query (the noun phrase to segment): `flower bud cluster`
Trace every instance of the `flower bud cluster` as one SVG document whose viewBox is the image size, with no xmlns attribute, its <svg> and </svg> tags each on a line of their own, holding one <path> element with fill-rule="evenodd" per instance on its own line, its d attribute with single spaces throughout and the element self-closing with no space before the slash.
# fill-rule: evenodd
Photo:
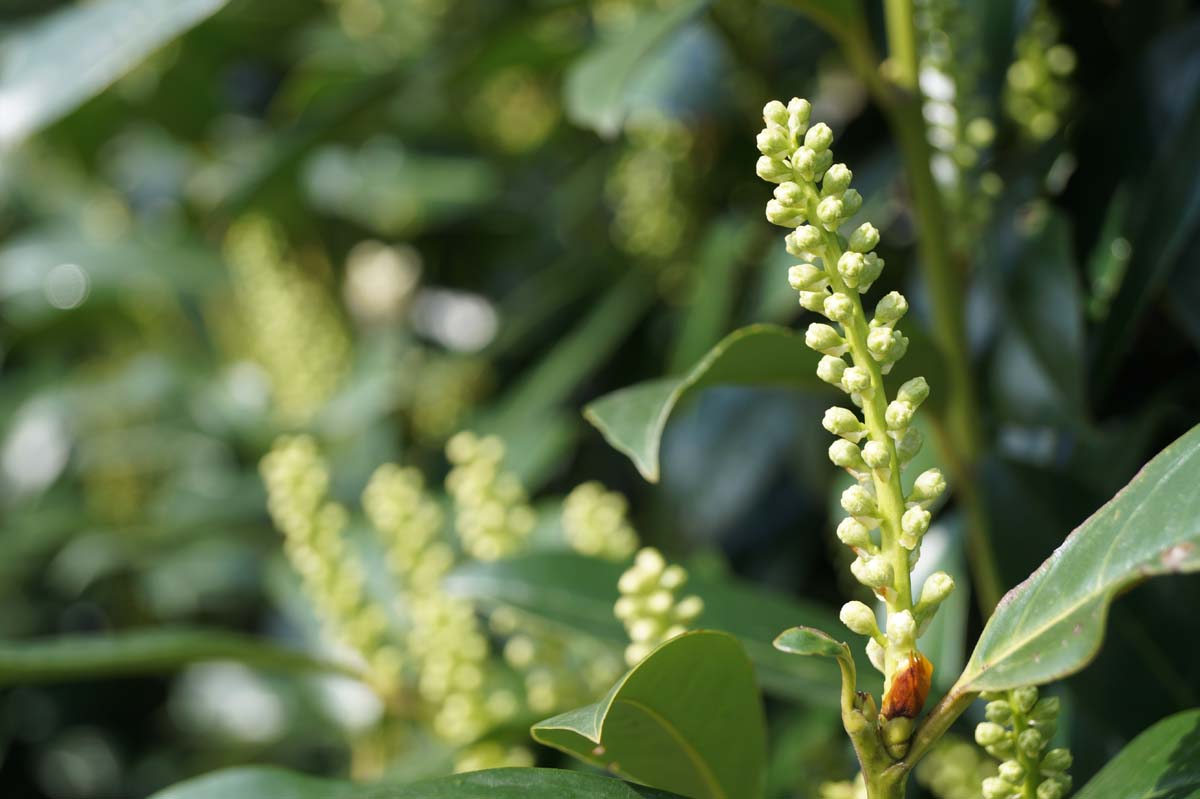
<svg viewBox="0 0 1200 799">
<path fill-rule="evenodd" d="M 668 565 L 659 551 L 648 547 L 638 552 L 631 567 L 621 575 L 618 585 L 621 596 L 614 607 L 614 613 L 624 624 L 631 640 L 625 652 L 626 661 L 631 666 L 636 665 L 658 645 L 686 632 L 689 626 L 703 611 L 703 601 L 697 596 L 676 597 L 687 580 L 687 573 L 681 566 L 674 564 Z"/>
<path fill-rule="evenodd" d="M 1046 749 L 1057 728 L 1060 701 L 1055 697 L 1039 697 L 1036 687 L 1026 687 L 993 694 L 983 694 L 988 701 L 985 711 L 988 720 L 976 726 L 975 739 L 989 754 L 1001 761 L 997 775 L 984 780 L 982 786 L 984 799 L 1060 799 L 1067 795 L 1071 786 L 1071 777 L 1066 773 L 1073 761 L 1070 752 L 1065 748 Z"/>
<path fill-rule="evenodd" d="M 446 487 L 455 502 L 456 529 L 468 554 L 481 560 L 495 560 L 519 550 L 535 526 L 536 516 L 529 504 L 523 487 L 515 475 L 501 470 L 505 446 L 496 436 L 480 437 L 465 431 L 457 434 L 448 441 L 446 448 L 447 457 L 454 466 L 446 478 Z"/>
<path fill-rule="evenodd" d="M 428 353 L 415 354 L 404 373 L 414 375 L 409 396 L 409 414 L 414 435 L 425 445 L 439 445 L 458 428 L 464 418 L 483 396 L 490 390 L 494 377 L 487 361 L 479 357 Z"/>
<path fill-rule="evenodd" d="M 454 554 L 449 544 L 441 539 L 445 518 L 440 505 L 425 492 L 424 479 L 420 472 L 412 468 L 402 468 L 394 464 L 384 464 L 373 474 L 363 494 L 362 503 L 367 516 L 384 546 L 387 565 L 390 571 L 410 593 L 424 593 L 435 590 L 440 579 L 454 563 Z"/>
<path fill-rule="evenodd" d="M 1039 2 L 1026 30 L 1021 33 L 1015 44 L 1015 58 L 1007 72 L 1004 99 L 1005 110 L 1027 136 L 1036 141 L 1044 141 L 1053 137 L 1062 126 L 1064 116 L 1071 102 L 1069 78 L 1076 66 L 1076 56 L 1073 49 L 1059 41 L 1059 25 L 1045 4 Z"/>
<path fill-rule="evenodd" d="M 571 547 L 582 554 L 599 557 L 614 561 L 623 561 L 632 555 L 639 545 L 638 535 L 627 519 L 628 503 L 624 496 L 614 491 L 606 491 L 602 483 L 591 481 L 578 486 L 565 497 L 562 509 L 562 522 L 566 538 Z"/>
<path fill-rule="evenodd" d="M 532 768 L 535 764 L 534 755 L 528 747 L 518 745 L 514 746 L 506 745 L 498 741 L 485 741 L 471 745 L 456 756 L 454 769 L 455 773 L 463 773 L 502 768 Z"/>
<path fill-rule="evenodd" d="M 981 783 L 997 774 L 996 763 L 971 742 L 952 736 L 946 736 L 935 745 L 918 764 L 915 770 L 916 780 L 939 799 L 979 799 Z"/>
<path fill-rule="evenodd" d="M 273 410 L 284 424 L 298 425 L 309 421 L 339 388 L 350 364 L 350 341 L 330 293 L 285 256 L 282 233 L 264 218 L 248 218 L 238 221 L 227 233 L 224 250 L 231 273 L 233 296 L 242 329 L 230 335 L 263 370 L 269 380 Z"/>
<path fill-rule="evenodd" d="M 384 608 L 369 597 L 365 590 L 365 573 L 344 534 L 349 515 L 344 507 L 327 499 L 329 475 L 314 440 L 306 435 L 280 438 L 262 460 L 260 468 L 268 492 L 268 509 L 276 526 L 285 536 L 284 552 L 301 579 L 306 594 L 314 604 L 327 635 L 339 644 L 352 650 L 365 661 L 375 687 L 387 696 L 395 689 L 403 664 L 401 653 L 387 642 L 388 617 Z"/>
<path fill-rule="evenodd" d="M 613 210 L 611 236 L 618 248 L 631 255 L 662 262 L 677 254 L 688 235 L 690 210 L 685 200 L 695 169 L 693 135 L 685 125 L 665 117 L 643 115 L 626 123 L 626 148 L 606 181 L 606 193 Z"/>
</svg>

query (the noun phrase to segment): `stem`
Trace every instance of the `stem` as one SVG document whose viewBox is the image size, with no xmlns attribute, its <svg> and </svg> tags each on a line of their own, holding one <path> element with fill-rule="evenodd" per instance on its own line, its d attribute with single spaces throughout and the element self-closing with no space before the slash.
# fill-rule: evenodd
<svg viewBox="0 0 1200 799">
<path fill-rule="evenodd" d="M 918 82 L 918 64 L 915 25 L 913 19 L 913 7 L 912 0 L 885 0 L 885 16 L 889 50 L 889 72 L 897 84 L 903 88 L 912 91 L 916 89 Z"/>
</svg>

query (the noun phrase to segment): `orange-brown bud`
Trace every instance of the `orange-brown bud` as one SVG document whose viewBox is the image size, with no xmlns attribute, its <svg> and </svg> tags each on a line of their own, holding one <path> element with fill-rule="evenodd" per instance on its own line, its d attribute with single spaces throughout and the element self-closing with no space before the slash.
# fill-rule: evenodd
<svg viewBox="0 0 1200 799">
<path fill-rule="evenodd" d="M 890 689 L 885 696 L 880 715 L 886 719 L 901 717 L 915 718 L 922 710 L 930 690 L 933 665 L 922 653 L 913 651 L 910 655 L 908 662 L 897 671 L 893 678 Z"/>
</svg>

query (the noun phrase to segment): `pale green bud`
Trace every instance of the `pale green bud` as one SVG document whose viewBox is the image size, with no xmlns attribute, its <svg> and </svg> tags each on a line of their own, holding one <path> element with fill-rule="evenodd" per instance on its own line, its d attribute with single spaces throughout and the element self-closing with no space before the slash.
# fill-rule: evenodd
<svg viewBox="0 0 1200 799">
<path fill-rule="evenodd" d="M 779 128 L 767 127 L 756 136 L 756 144 L 762 154 L 771 157 L 786 156 L 793 148 L 786 132 Z"/>
<path fill-rule="evenodd" d="M 999 776 L 1006 781 L 1013 784 L 1017 784 L 1021 782 L 1024 777 L 1025 773 L 1024 767 L 1016 760 L 1006 760 L 1000 764 L 998 768 Z"/>
<path fill-rule="evenodd" d="M 825 299 L 823 307 L 825 315 L 831 319 L 840 322 L 844 322 L 850 319 L 853 313 L 854 307 L 853 301 L 846 295 L 840 292 L 833 294 Z"/>
<path fill-rule="evenodd" d="M 818 364 L 816 373 L 821 380 L 836 386 L 841 385 L 844 375 L 848 370 L 847 365 L 843 358 L 832 356 L 823 356 Z"/>
<path fill-rule="evenodd" d="M 875 248 L 879 243 L 880 237 L 879 231 L 870 223 L 865 223 L 861 225 L 850 235 L 848 244 L 851 251 L 864 254 L 869 252 Z"/>
<path fill-rule="evenodd" d="M 849 514 L 853 516 L 864 516 L 873 517 L 878 514 L 878 508 L 874 497 L 864 488 L 858 485 L 853 485 L 843 491 L 841 497 L 841 506 Z"/>
<path fill-rule="evenodd" d="M 824 270 L 812 264 L 807 263 L 790 266 L 788 273 L 789 286 L 798 291 L 809 291 L 822 288 L 828 284 L 828 278 Z"/>
<path fill-rule="evenodd" d="M 800 186 L 794 182 L 787 181 L 778 185 L 773 193 L 774 198 L 786 206 L 799 206 L 804 204 L 804 193 Z"/>
<path fill-rule="evenodd" d="M 836 230 L 845 215 L 845 205 L 840 197 L 825 197 L 818 205 L 816 211 L 817 219 L 825 230 L 832 232 Z"/>
<path fill-rule="evenodd" d="M 659 586 L 673 591 L 683 586 L 687 581 L 688 576 L 686 570 L 681 566 L 677 564 L 671 564 L 664 569 L 659 579 Z"/>
<path fill-rule="evenodd" d="M 1016 751 L 1015 745 L 1009 736 L 993 745 L 984 747 L 986 752 L 999 760 L 1003 760 L 1013 757 Z"/>
<path fill-rule="evenodd" d="M 759 158 L 756 163 L 756 172 L 759 177 L 769 182 L 778 183 L 792 179 L 793 175 L 792 169 L 783 160 L 764 155 Z"/>
<path fill-rule="evenodd" d="M 905 297 L 898 292 L 894 291 L 884 296 L 876 305 L 874 315 L 877 325 L 892 325 L 899 320 L 907 313 L 909 306 Z"/>
<path fill-rule="evenodd" d="M 871 664 L 881 673 L 885 672 L 886 658 L 886 653 L 883 647 L 872 637 L 867 643 L 865 649 L 866 653 Z"/>
<path fill-rule="evenodd" d="M 1047 752 L 1040 764 L 1040 771 L 1044 774 L 1054 774 L 1063 772 L 1070 768 L 1073 762 L 1073 758 L 1069 750 L 1062 748 L 1055 748 Z"/>
<path fill-rule="evenodd" d="M 887 636 L 893 646 L 905 649 L 912 647 L 915 641 L 916 629 L 916 623 L 912 613 L 907 610 L 896 613 L 890 614 L 887 620 Z"/>
<path fill-rule="evenodd" d="M 1009 799 L 1014 794 L 1015 790 L 1014 786 L 1000 777 L 988 777 L 982 781 L 982 795 L 984 799 Z"/>
<path fill-rule="evenodd" d="M 885 410 L 885 422 L 889 430 L 901 430 L 907 427 L 911 424 L 915 411 L 914 405 L 898 399 L 889 403 Z"/>
<path fill-rule="evenodd" d="M 789 115 L 788 110 L 780 100 L 772 100 L 763 107 L 763 118 L 768 127 L 773 126 L 786 127 L 789 122 Z"/>
<path fill-rule="evenodd" d="M 901 519 L 901 526 L 904 534 L 915 539 L 920 538 L 929 528 L 931 517 L 930 512 L 918 506 L 906 510 Z"/>
<path fill-rule="evenodd" d="M 831 151 L 825 150 L 826 151 L 817 152 L 814 157 L 813 170 L 813 180 L 819 180 L 822 176 L 832 164 L 833 155 Z"/>
<path fill-rule="evenodd" d="M 811 323 L 806 331 L 805 342 L 810 348 L 827 355 L 839 356 L 845 353 L 847 349 L 846 341 L 830 326 L 822 323 Z"/>
<path fill-rule="evenodd" d="M 675 607 L 673 613 L 674 618 L 682 622 L 692 621 L 696 618 L 703 612 L 704 606 L 703 600 L 699 597 L 694 595 L 689 595 L 680 601 Z"/>
<path fill-rule="evenodd" d="M 992 722 L 984 722 L 977 725 L 975 731 L 975 740 L 981 746 L 988 746 L 996 744 L 1005 739 L 1007 735 L 1005 728 L 999 724 Z"/>
<path fill-rule="evenodd" d="M 797 258 L 806 258 L 808 254 L 818 249 L 822 242 L 822 236 L 818 228 L 812 225 L 806 225 L 799 227 L 785 238 L 785 243 L 787 252 Z"/>
<path fill-rule="evenodd" d="M 831 166 L 825 173 L 822 184 L 822 194 L 825 196 L 840 195 L 848 189 L 852 180 L 852 172 L 845 164 L 839 163 Z"/>
<path fill-rule="evenodd" d="M 944 492 L 946 487 L 946 482 L 940 470 L 935 468 L 921 473 L 915 481 L 912 493 L 909 498 L 910 501 L 921 502 L 926 502 L 934 500 Z M 1028 708 L 1022 708 L 1022 712 L 1028 712 Z M 1034 700 L 1036 702 L 1036 689 L 1035 689 Z"/>
<path fill-rule="evenodd" d="M 923 443 L 923 437 L 918 428 L 914 426 L 908 428 L 895 444 L 898 458 L 903 465 L 908 462 L 919 453 Z"/>
<path fill-rule="evenodd" d="M 955 586 L 953 578 L 944 571 L 939 571 L 930 575 L 924 582 L 918 604 L 922 609 L 935 607 L 945 600 L 952 592 Z"/>
<path fill-rule="evenodd" d="M 666 567 L 666 562 L 662 555 L 657 549 L 650 547 L 645 547 L 638 552 L 635 557 L 634 566 L 640 573 L 656 579 L 661 575 Z"/>
<path fill-rule="evenodd" d="M 842 380 L 842 386 L 848 391 L 854 393 L 864 393 L 872 388 L 872 383 L 870 374 L 866 369 L 859 367 L 851 367 L 846 370 Z"/>
<path fill-rule="evenodd" d="M 900 338 L 899 334 L 893 329 L 889 327 L 876 327 L 869 332 L 867 340 L 867 347 L 872 356 L 878 361 L 891 361 L 895 359 Z"/>
<path fill-rule="evenodd" d="M 1038 690 L 1033 685 L 1012 690 L 1010 696 L 1010 700 L 1021 713 L 1029 713 L 1035 705 L 1038 699 Z M 921 476 L 923 477 L 930 472 L 927 472 Z M 942 477 L 939 471 L 938 478 Z M 940 489 L 937 493 L 941 493 Z"/>
<path fill-rule="evenodd" d="M 1034 720 L 1029 723 L 1031 727 L 1041 733 L 1047 740 L 1051 739 L 1057 730 L 1057 720 L 1043 721 Z"/>
<path fill-rule="evenodd" d="M 853 188 L 849 188 L 841 196 L 843 207 L 842 215 L 845 219 L 849 219 L 861 209 L 863 203 L 863 199 L 860 193 Z"/>
<path fill-rule="evenodd" d="M 924 377 L 915 377 L 902 384 L 897 393 L 897 400 L 908 403 L 915 408 L 919 407 L 929 395 L 930 388 Z"/>
<path fill-rule="evenodd" d="M 1023 755 L 1029 758 L 1034 758 L 1038 757 L 1046 743 L 1046 739 L 1040 732 L 1035 729 L 1024 729 L 1019 735 L 1017 739 L 1017 748 Z"/>
<path fill-rule="evenodd" d="M 805 146 L 802 146 L 793 153 L 791 160 L 793 171 L 806 181 L 813 182 L 816 178 L 817 154 Z"/>
<path fill-rule="evenodd" d="M 865 427 L 854 413 L 847 409 L 839 407 L 831 407 L 825 412 L 822 423 L 825 429 L 835 435 L 855 441 L 860 440 L 865 433 Z"/>
<path fill-rule="evenodd" d="M 862 449 L 862 457 L 867 466 L 873 469 L 880 469 L 887 468 L 890 464 L 890 453 L 886 444 L 882 442 L 872 440 L 867 442 Z"/>
<path fill-rule="evenodd" d="M 867 549 L 871 547 L 870 535 L 867 527 L 853 517 L 846 517 L 839 524 L 837 528 L 837 536 L 842 543 L 854 549 Z"/>
<path fill-rule="evenodd" d="M 800 291 L 798 299 L 800 306 L 812 312 L 824 314 L 824 300 L 828 297 L 828 293 L 823 291 Z"/>
<path fill-rule="evenodd" d="M 857 634 L 867 636 L 876 636 L 880 634 L 875 614 L 868 606 L 860 601 L 854 600 L 843 605 L 839 614 L 839 618 L 846 627 Z"/>
<path fill-rule="evenodd" d="M 988 703 L 985 707 L 985 715 L 988 721 L 1004 724 L 1010 721 L 1012 717 L 1012 709 L 1006 700 L 996 700 Z"/>
<path fill-rule="evenodd" d="M 851 570 L 856 579 L 863 584 L 873 589 L 882 588 L 891 585 L 893 578 L 893 571 L 891 565 L 881 557 L 870 557 L 865 559 L 860 558 L 851 563 Z"/>
<path fill-rule="evenodd" d="M 856 288 L 860 282 L 865 266 L 865 256 L 856 252 L 847 252 L 840 255 L 837 265 L 837 271 L 848 287 Z"/>
<path fill-rule="evenodd" d="M 885 264 L 884 260 L 872 252 L 864 255 L 864 266 L 859 278 L 859 283 L 858 290 L 864 294 L 881 274 Z"/>
<path fill-rule="evenodd" d="M 861 453 L 857 445 L 844 439 L 836 439 L 830 446 L 828 452 L 829 458 L 835 465 L 845 469 L 862 470 L 865 466 Z"/>
<path fill-rule="evenodd" d="M 1038 700 L 1030 712 L 1030 716 L 1035 720 L 1042 721 L 1055 720 L 1060 712 L 1060 699 L 1057 697 L 1043 697 Z"/>
<path fill-rule="evenodd" d="M 659 616 L 666 614 L 671 608 L 674 602 L 674 598 L 672 592 L 663 588 L 652 593 L 646 598 L 645 605 L 646 610 L 651 614 Z"/>
<path fill-rule="evenodd" d="M 1055 781 L 1048 781 L 1040 784 L 1037 789 L 1036 795 L 1038 799 L 1062 799 L 1066 794 L 1066 788 L 1062 783 Z"/>
<path fill-rule="evenodd" d="M 809 148 L 816 152 L 826 150 L 831 146 L 833 139 L 833 134 L 831 129 L 824 123 L 818 123 L 807 130 L 804 143 Z"/>
<path fill-rule="evenodd" d="M 806 219 L 803 209 L 793 206 L 786 205 L 777 200 L 773 199 L 767 202 L 766 211 L 766 218 L 772 223 L 784 227 L 792 228 L 804 223 Z"/>
<path fill-rule="evenodd" d="M 913 734 L 913 721 L 907 717 L 900 716 L 887 720 L 883 729 L 883 736 L 886 750 L 892 757 L 898 759 L 903 757 L 907 752 L 909 742 Z"/>
</svg>

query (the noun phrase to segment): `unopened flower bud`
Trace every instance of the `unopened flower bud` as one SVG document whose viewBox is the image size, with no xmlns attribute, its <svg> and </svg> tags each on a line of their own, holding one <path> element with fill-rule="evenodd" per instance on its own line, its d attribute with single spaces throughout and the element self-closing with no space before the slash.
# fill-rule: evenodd
<svg viewBox="0 0 1200 799">
<path fill-rule="evenodd" d="M 917 427 L 913 426 L 908 428 L 900 438 L 896 442 L 896 447 L 897 455 L 900 460 L 901 464 L 905 464 L 912 460 L 919 452 L 923 443 L 923 439 L 922 435 Z"/>
<path fill-rule="evenodd" d="M 872 637 L 866 644 L 865 650 L 869 660 L 874 667 L 881 673 L 885 672 L 886 658 L 886 653 L 883 647 Z"/>
<path fill-rule="evenodd" d="M 915 480 L 913 490 L 908 500 L 918 502 L 926 502 L 934 500 L 944 492 L 946 487 L 946 482 L 940 470 L 935 468 L 924 471 Z M 1021 712 L 1028 712 L 1028 708 L 1023 708 Z M 1036 702 L 1036 690 L 1035 688 L 1034 700 Z"/>
<path fill-rule="evenodd" d="M 865 256 L 856 252 L 847 252 L 840 255 L 837 265 L 837 271 L 848 287 L 856 288 L 860 281 L 865 265 Z"/>
<path fill-rule="evenodd" d="M 1013 690 L 1010 695 L 1010 700 L 1021 713 L 1029 713 L 1036 704 L 1039 694 L 1037 688 L 1033 686 L 1028 686 L 1019 688 Z"/>
<path fill-rule="evenodd" d="M 880 258 L 873 252 L 864 255 L 864 266 L 859 278 L 859 283 L 858 290 L 864 294 L 881 274 L 885 264 L 884 260 Z"/>
<path fill-rule="evenodd" d="M 914 405 L 898 399 L 889 403 L 885 410 L 885 422 L 889 430 L 901 430 L 907 427 L 911 424 L 915 411 Z"/>
<path fill-rule="evenodd" d="M 904 316 L 910 308 L 906 299 L 900 292 L 892 291 L 879 300 L 875 308 L 874 319 L 879 326 L 888 326 L 892 325 Z"/>
<path fill-rule="evenodd" d="M 899 334 L 890 327 L 876 327 L 869 332 L 867 340 L 867 348 L 876 361 L 893 361 L 899 342 Z"/>
<path fill-rule="evenodd" d="M 843 358 L 834 356 L 823 356 L 818 364 L 816 373 L 821 380 L 836 386 L 842 384 L 844 374 L 849 370 Z"/>
<path fill-rule="evenodd" d="M 987 746 L 995 744 L 1004 739 L 1007 735 L 1005 728 L 999 724 L 992 722 L 984 722 L 977 725 L 975 731 L 975 740 L 981 746 Z"/>
<path fill-rule="evenodd" d="M 843 207 L 842 215 L 844 219 L 848 219 L 854 216 L 861 208 L 863 203 L 863 199 L 860 193 L 853 188 L 849 188 L 841 196 Z"/>
<path fill-rule="evenodd" d="M 840 197 L 826 197 L 819 202 L 816 211 L 817 219 L 825 230 L 832 232 L 836 230 L 845 215 L 845 205 Z"/>
<path fill-rule="evenodd" d="M 845 322 L 850 319 L 853 313 L 854 307 L 853 301 L 846 295 L 842 293 L 835 293 L 825 299 L 823 308 L 826 316 L 834 321 Z"/>
<path fill-rule="evenodd" d="M 773 199 L 766 204 L 766 218 L 772 223 L 784 227 L 794 227 L 804 223 L 806 219 L 803 209 L 793 206 L 786 205 L 777 200 Z"/>
<path fill-rule="evenodd" d="M 1009 799 L 1013 794 L 1015 790 L 1014 786 L 999 776 L 985 778 L 982 783 L 982 795 L 984 799 Z"/>
<path fill-rule="evenodd" d="M 767 127 L 756 136 L 756 144 L 762 154 L 771 157 L 785 156 L 791 151 L 791 143 L 787 134 L 784 130 L 774 127 Z"/>
<path fill-rule="evenodd" d="M 665 560 L 661 554 L 657 549 L 650 547 L 645 547 L 636 554 L 634 565 L 639 572 L 657 579 L 663 572 L 666 566 Z"/>
<path fill-rule="evenodd" d="M 901 518 L 901 525 L 903 533 L 908 536 L 919 539 L 928 530 L 931 519 L 931 514 L 926 510 L 918 506 L 909 509 L 905 511 Z"/>
<path fill-rule="evenodd" d="M 851 367 L 846 370 L 842 381 L 842 385 L 848 392 L 855 393 L 863 393 L 869 391 L 872 387 L 872 382 L 870 374 L 867 370 L 860 367 Z"/>
<path fill-rule="evenodd" d="M 885 747 L 891 756 L 898 759 L 903 757 L 907 752 L 909 742 L 913 734 L 913 720 L 903 716 L 887 719 L 883 729 L 883 735 Z"/>
<path fill-rule="evenodd" d="M 860 601 L 855 600 L 846 603 L 841 609 L 839 617 L 843 624 L 853 632 L 865 636 L 876 636 L 880 634 L 875 614 L 867 605 Z"/>
<path fill-rule="evenodd" d="M 985 715 L 988 721 L 1003 724 L 1009 722 L 1012 717 L 1012 709 L 1006 700 L 995 700 L 987 703 L 985 707 Z"/>
<path fill-rule="evenodd" d="M 824 314 L 824 301 L 828 294 L 825 290 L 819 291 L 800 291 L 798 299 L 799 305 L 807 310 L 817 313 Z"/>
<path fill-rule="evenodd" d="M 840 195 L 848 189 L 852 180 L 852 172 L 844 163 L 833 164 L 826 172 L 822 182 L 822 194 L 825 196 Z"/>
<path fill-rule="evenodd" d="M 804 263 L 789 267 L 788 274 L 789 285 L 794 289 L 800 291 L 809 291 L 822 288 L 828 283 L 828 277 L 824 271 L 812 264 Z"/>
<path fill-rule="evenodd" d="M 836 532 L 840 541 L 850 547 L 857 549 L 867 549 L 871 547 L 871 541 L 869 532 L 866 526 L 853 517 L 846 517 L 839 524 Z"/>
<path fill-rule="evenodd" d="M 1037 789 L 1036 795 L 1037 799 L 1062 799 L 1066 794 L 1067 788 L 1062 783 L 1055 781 L 1048 781 L 1040 784 Z"/>
<path fill-rule="evenodd" d="M 1030 713 L 1031 718 L 1039 721 L 1056 720 L 1060 711 L 1060 699 L 1057 697 L 1044 697 L 1038 699 Z"/>
<path fill-rule="evenodd" d="M 822 323 L 811 323 L 806 331 L 805 342 L 812 349 L 827 355 L 839 356 L 845 353 L 847 349 L 846 341 L 830 326 Z"/>
<path fill-rule="evenodd" d="M 824 123 L 818 123 L 807 130 L 804 141 L 805 145 L 816 152 L 827 150 L 831 146 L 833 139 L 833 134 L 831 129 Z"/>
<path fill-rule="evenodd" d="M 916 623 L 911 611 L 906 610 L 890 614 L 887 621 L 887 636 L 892 645 L 903 649 L 911 647 L 914 643 L 916 632 Z"/>
<path fill-rule="evenodd" d="M 839 407 L 831 407 L 825 413 L 822 423 L 825 429 L 835 435 L 857 442 L 865 435 L 865 427 L 851 410 Z"/>
<path fill-rule="evenodd" d="M 855 470 L 863 470 L 865 466 L 861 453 L 857 445 L 844 439 L 836 439 L 829 447 L 828 454 L 831 461 L 838 467 Z"/>
<path fill-rule="evenodd" d="M 891 565 L 881 557 L 870 557 L 865 559 L 860 558 L 851 563 L 851 570 L 856 579 L 865 585 L 873 589 L 882 588 L 891 585 L 893 578 L 893 571 Z"/>
<path fill-rule="evenodd" d="M 763 118 L 765 123 L 769 126 L 787 127 L 789 120 L 789 114 L 787 109 L 781 101 L 777 100 L 772 100 L 763 107 Z"/>
<path fill-rule="evenodd" d="M 848 244 L 851 251 L 864 254 L 869 252 L 875 248 L 879 243 L 880 237 L 879 231 L 870 223 L 865 223 L 861 225 L 850 235 Z"/>
<path fill-rule="evenodd" d="M 858 485 L 853 485 L 843 491 L 841 497 L 841 507 L 849 514 L 853 516 L 862 516 L 873 517 L 878 515 L 878 508 L 874 497 L 864 488 Z"/>
<path fill-rule="evenodd" d="M 918 605 L 922 609 L 935 607 L 945 600 L 952 592 L 955 586 L 954 579 L 944 571 L 938 571 L 927 577 L 923 585 Z"/>
<path fill-rule="evenodd" d="M 890 453 L 887 445 L 882 442 L 873 440 L 868 442 L 863 446 L 862 453 L 862 457 L 867 466 L 873 469 L 882 469 L 890 466 Z"/>
<path fill-rule="evenodd" d="M 1017 760 L 1006 760 L 1000 764 L 998 768 L 999 776 L 1008 782 L 1014 784 L 1019 784 L 1024 777 L 1025 773 L 1024 767 Z"/>
<path fill-rule="evenodd" d="M 1046 741 L 1043 735 L 1035 729 L 1024 729 L 1019 735 L 1017 739 L 1017 748 L 1023 755 L 1029 758 L 1035 758 L 1039 756 L 1043 747 L 1045 746 Z"/>
<path fill-rule="evenodd" d="M 804 204 L 804 194 L 800 186 L 794 182 L 787 181 L 778 185 L 773 193 L 774 198 L 786 206 L 798 206 Z"/>
<path fill-rule="evenodd" d="M 1040 764 L 1040 771 L 1044 774 L 1062 773 L 1072 766 L 1073 760 L 1070 751 L 1064 748 L 1055 748 L 1047 752 Z"/>
<path fill-rule="evenodd" d="M 673 615 L 677 620 L 685 622 L 691 621 L 698 617 L 703 611 L 704 605 L 703 601 L 700 597 L 693 595 L 689 595 L 681 600 L 674 608 Z"/>
<path fill-rule="evenodd" d="M 800 146 L 793 154 L 791 160 L 793 171 L 803 179 L 810 182 L 816 180 L 817 154 L 812 150 L 804 146 Z"/>
<path fill-rule="evenodd" d="M 914 409 L 920 406 L 928 396 L 930 389 L 928 384 L 924 377 L 915 377 L 902 384 L 897 393 L 897 400 L 909 403 Z"/>
<path fill-rule="evenodd" d="M 756 163 L 756 172 L 759 177 L 769 182 L 778 183 L 792 179 L 793 175 L 792 169 L 782 159 L 764 155 L 759 158 Z"/>
<path fill-rule="evenodd" d="M 822 240 L 822 236 L 818 228 L 810 224 L 799 227 L 785 238 L 785 244 L 787 252 L 797 258 L 805 258 L 810 253 L 820 247 Z"/>
</svg>

